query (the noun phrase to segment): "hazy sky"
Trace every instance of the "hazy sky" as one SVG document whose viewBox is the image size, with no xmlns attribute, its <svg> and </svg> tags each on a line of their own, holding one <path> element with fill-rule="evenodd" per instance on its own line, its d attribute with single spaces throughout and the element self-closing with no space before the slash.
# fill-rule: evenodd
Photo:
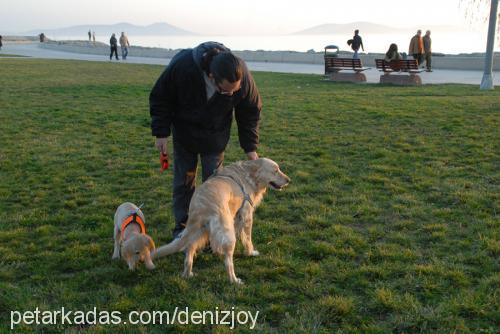
<svg viewBox="0 0 500 334">
<path fill-rule="evenodd" d="M 425 25 L 453 25 L 466 26 L 463 9 L 459 8 L 460 0 L 381 1 L 375 0 L 361 0 L 351 1 L 352 5 L 346 5 L 346 0 L 248 0 L 244 1 L 230 0 L 75 0 L 0 0 L 0 31 L 17 32 L 35 29 L 46 29 L 85 24 L 109 24 L 123 22 L 145 25 L 157 22 L 166 22 L 187 30 L 203 34 L 224 35 L 255 34 L 274 34 L 289 33 L 325 23 L 346 23 L 358 21 L 366 21 L 399 27 L 420 26 L 425 30 Z M 387 5 L 406 4 L 412 8 L 398 10 L 382 11 L 376 8 L 382 3 Z M 336 7 L 340 2 L 344 5 Z"/>
</svg>

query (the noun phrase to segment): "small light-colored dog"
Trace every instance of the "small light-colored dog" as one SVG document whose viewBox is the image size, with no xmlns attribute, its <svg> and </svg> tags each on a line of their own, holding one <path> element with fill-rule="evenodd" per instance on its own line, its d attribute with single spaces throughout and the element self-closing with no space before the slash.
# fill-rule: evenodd
<svg viewBox="0 0 500 334">
<path fill-rule="evenodd" d="M 202 249 L 209 241 L 213 252 L 225 255 L 225 265 L 230 282 L 241 284 L 241 280 L 237 278 L 234 271 L 233 258 L 237 235 L 239 235 L 243 244 L 247 256 L 256 256 L 260 253 L 254 249 L 251 237 L 254 211 L 261 201 L 268 187 L 273 189 L 280 190 L 290 182 L 290 178 L 282 172 L 274 161 L 264 158 L 251 161 L 237 162 L 219 170 L 212 176 L 196 189 L 191 201 L 186 226 L 180 237 L 168 244 L 158 248 L 152 254 L 153 260 L 180 251 L 186 251 L 183 277 L 192 277 L 193 258 L 197 250 Z"/>
<path fill-rule="evenodd" d="M 127 202 L 120 205 L 117 209 L 114 216 L 114 251 L 112 259 L 116 259 L 123 258 L 127 263 L 130 270 L 134 270 L 140 261 L 144 262 L 147 269 L 151 270 L 155 268 L 151 258 L 151 253 L 156 248 L 153 240 L 150 236 L 146 234 L 145 225 L 145 218 L 139 207 L 129 202 Z"/>
</svg>

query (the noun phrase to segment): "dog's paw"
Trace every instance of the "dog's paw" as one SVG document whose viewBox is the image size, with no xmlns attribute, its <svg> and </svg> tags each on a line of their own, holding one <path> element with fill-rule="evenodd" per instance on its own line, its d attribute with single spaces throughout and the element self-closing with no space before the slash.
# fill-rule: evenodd
<svg viewBox="0 0 500 334">
<path fill-rule="evenodd" d="M 194 275 L 194 273 L 192 272 L 188 272 L 190 273 L 183 273 L 182 276 L 183 277 L 187 279 L 193 277 Z"/>
<path fill-rule="evenodd" d="M 237 279 L 231 282 L 238 285 L 244 285 L 243 279 L 242 281 L 240 278 L 235 278 Z"/>
<path fill-rule="evenodd" d="M 254 250 L 248 255 L 251 256 L 259 256 L 260 254 L 260 252 L 256 250 Z"/>
</svg>

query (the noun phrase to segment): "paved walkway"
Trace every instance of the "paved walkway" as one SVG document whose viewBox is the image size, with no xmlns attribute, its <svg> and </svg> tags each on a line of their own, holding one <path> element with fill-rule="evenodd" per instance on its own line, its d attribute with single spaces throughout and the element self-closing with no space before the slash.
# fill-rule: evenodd
<svg viewBox="0 0 500 334">
<path fill-rule="evenodd" d="M 93 61 L 109 61 L 107 55 L 97 55 L 73 53 L 52 50 L 41 48 L 38 43 L 16 44 L 4 43 L 1 53 L 29 56 L 36 58 L 67 59 Z M 483 75 L 482 71 L 450 70 L 442 70 L 438 69 L 431 73 L 423 72 L 420 75 L 424 84 L 458 83 L 479 85 Z M 282 63 L 258 62 L 247 62 L 248 67 L 254 71 L 263 71 L 289 73 L 324 74 L 324 65 L 310 64 Z M 137 57 L 129 56 L 126 61 L 119 62 L 128 63 L 167 65 L 171 59 L 143 57 Z M 373 68 L 364 72 L 369 83 L 379 83 L 380 72 Z M 493 72 L 493 78 L 495 86 L 500 86 L 500 72 Z"/>
</svg>

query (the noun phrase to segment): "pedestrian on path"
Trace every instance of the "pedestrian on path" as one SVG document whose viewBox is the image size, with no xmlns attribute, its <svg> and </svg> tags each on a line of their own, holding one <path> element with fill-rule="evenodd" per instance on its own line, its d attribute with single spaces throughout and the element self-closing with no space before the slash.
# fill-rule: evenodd
<svg viewBox="0 0 500 334">
<path fill-rule="evenodd" d="M 431 35 L 431 31 L 427 29 L 425 36 L 422 38 L 423 42 L 424 55 L 426 64 L 426 71 L 428 72 L 432 72 L 431 62 L 432 60 L 432 52 L 431 45 L 432 41 L 430 35 Z"/>
<path fill-rule="evenodd" d="M 118 60 L 119 60 L 117 52 L 117 42 L 118 42 L 116 38 L 114 33 L 113 33 L 110 39 L 110 47 L 111 51 L 110 55 L 110 59 L 111 61 L 114 53 L 117 61 Z"/>
<path fill-rule="evenodd" d="M 413 36 L 410 42 L 409 48 L 409 52 L 417 62 L 417 65 L 421 66 L 420 65 L 423 61 L 423 41 L 421 35 L 421 30 L 418 30 L 415 36 Z"/>
<path fill-rule="evenodd" d="M 130 46 L 130 44 L 128 38 L 125 34 L 126 33 L 122 32 L 121 35 L 119 42 L 120 42 L 122 57 L 123 61 L 124 59 L 125 61 L 128 54 L 128 49 Z"/>
<path fill-rule="evenodd" d="M 353 59 L 359 59 L 359 57 L 358 53 L 360 48 L 364 51 L 364 48 L 361 36 L 359 34 L 359 30 L 356 29 L 354 32 L 354 35 L 351 43 L 351 47 L 354 52 Z"/>
</svg>

